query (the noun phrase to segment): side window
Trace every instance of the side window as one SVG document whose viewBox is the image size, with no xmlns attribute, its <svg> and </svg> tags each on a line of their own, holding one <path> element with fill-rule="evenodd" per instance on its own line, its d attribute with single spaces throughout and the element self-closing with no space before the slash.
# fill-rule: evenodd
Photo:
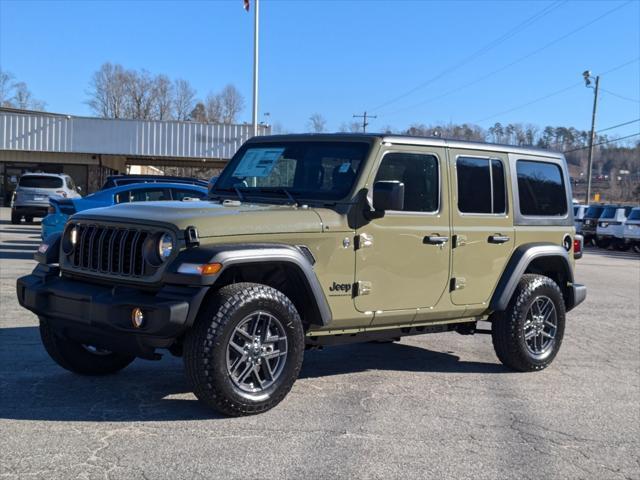
<svg viewBox="0 0 640 480">
<path fill-rule="evenodd" d="M 115 203 L 119 204 L 122 203 L 127 203 L 131 201 L 131 191 L 129 190 L 125 190 L 127 191 L 122 191 L 116 194 L 115 197 Z"/>
<path fill-rule="evenodd" d="M 435 155 L 395 152 L 386 154 L 383 158 L 376 176 L 375 181 L 389 181 L 396 180 L 405 184 L 404 211 L 423 212 L 433 212 L 439 210 L 439 184 L 438 161 Z"/>
<path fill-rule="evenodd" d="M 536 216 L 561 216 L 567 213 L 567 204 L 565 188 L 562 173 L 559 166 L 555 164 L 541 161 L 518 160 L 516 166 L 517 171 L 520 211 L 523 215 Z"/>
<path fill-rule="evenodd" d="M 70 177 L 66 177 L 66 180 L 67 188 L 71 190 L 76 190 L 76 187 L 72 178 Z"/>
<path fill-rule="evenodd" d="M 185 198 L 196 198 L 201 199 L 205 197 L 206 193 L 197 190 L 181 189 L 172 189 L 172 194 L 173 200 L 177 200 L 181 201 Z"/>
<path fill-rule="evenodd" d="M 171 200 L 170 193 L 169 195 L 168 189 L 162 188 L 149 188 L 147 189 L 137 189 L 131 191 L 131 202 L 152 201 L 162 201 Z"/>
<path fill-rule="evenodd" d="M 506 193 L 504 167 L 502 161 L 494 159 L 469 157 L 461 156 L 456 159 L 458 202 L 458 210 L 462 213 L 491 214 L 499 214 L 506 213 Z"/>
</svg>

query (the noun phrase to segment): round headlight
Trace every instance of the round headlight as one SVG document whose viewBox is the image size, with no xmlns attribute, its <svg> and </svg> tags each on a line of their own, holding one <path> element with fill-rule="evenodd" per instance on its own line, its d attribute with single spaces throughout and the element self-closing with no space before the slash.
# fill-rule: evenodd
<svg viewBox="0 0 640 480">
<path fill-rule="evenodd" d="M 173 238 L 170 234 L 166 233 L 160 237 L 158 245 L 158 253 L 161 259 L 165 260 L 171 255 L 174 246 L 173 242 Z"/>
</svg>

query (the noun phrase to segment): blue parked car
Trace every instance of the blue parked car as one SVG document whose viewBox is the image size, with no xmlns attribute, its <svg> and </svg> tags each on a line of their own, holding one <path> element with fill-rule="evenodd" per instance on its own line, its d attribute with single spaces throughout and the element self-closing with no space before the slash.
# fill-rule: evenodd
<svg viewBox="0 0 640 480">
<path fill-rule="evenodd" d="M 77 212 L 90 209 L 110 206 L 123 203 L 146 201 L 181 201 L 187 199 L 204 199 L 207 195 L 207 188 L 203 186 L 178 183 L 142 183 L 124 185 L 99 191 L 83 198 L 74 199 L 50 198 L 49 214 L 42 221 L 42 239 L 56 232 L 62 232 L 68 218 Z"/>
</svg>

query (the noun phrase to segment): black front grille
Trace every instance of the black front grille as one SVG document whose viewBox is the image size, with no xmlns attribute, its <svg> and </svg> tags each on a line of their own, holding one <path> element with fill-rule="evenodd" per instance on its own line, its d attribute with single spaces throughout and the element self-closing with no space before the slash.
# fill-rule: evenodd
<svg viewBox="0 0 640 480">
<path fill-rule="evenodd" d="M 74 228 L 77 228 L 77 244 L 70 257 L 70 262 L 74 269 L 78 269 L 116 275 L 140 277 L 145 274 L 144 243 L 152 232 L 136 229 L 86 224 L 79 224 Z"/>
</svg>

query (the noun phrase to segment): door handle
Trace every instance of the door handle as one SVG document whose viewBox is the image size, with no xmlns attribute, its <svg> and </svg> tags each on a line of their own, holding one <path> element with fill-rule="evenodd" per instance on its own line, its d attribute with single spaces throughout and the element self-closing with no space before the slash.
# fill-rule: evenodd
<svg viewBox="0 0 640 480">
<path fill-rule="evenodd" d="M 488 237 L 488 242 L 494 244 L 500 244 L 508 242 L 510 238 L 511 237 L 503 235 L 497 234 L 496 235 L 492 235 Z"/>
<path fill-rule="evenodd" d="M 449 237 L 445 236 L 434 235 L 424 236 L 423 242 L 424 244 L 441 245 L 445 244 L 449 239 Z"/>
</svg>

